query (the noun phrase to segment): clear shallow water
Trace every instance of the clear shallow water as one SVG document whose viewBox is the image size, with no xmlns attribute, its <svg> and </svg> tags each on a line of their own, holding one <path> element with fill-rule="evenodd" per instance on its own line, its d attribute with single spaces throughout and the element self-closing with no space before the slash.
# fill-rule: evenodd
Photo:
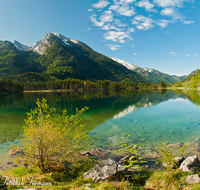
<svg viewBox="0 0 200 190">
<path fill-rule="evenodd" d="M 91 132 L 93 135 L 99 137 L 99 142 L 95 144 L 101 148 L 108 149 L 116 148 L 116 143 L 123 140 L 123 133 L 126 135 L 131 134 L 129 141 L 134 144 L 140 144 L 151 149 L 156 149 L 164 142 L 171 144 L 174 144 L 178 142 L 182 143 L 191 142 L 198 142 L 200 137 L 200 109 L 196 105 L 192 104 L 189 100 L 180 98 L 169 100 L 153 106 L 137 108 L 134 104 L 132 110 L 131 107 L 127 108 L 127 114 L 121 114 L 123 111 L 115 116 L 111 119 L 99 125 L 94 129 Z"/>
<path fill-rule="evenodd" d="M 100 138 L 95 142 L 94 147 L 111 150 L 114 150 L 118 148 L 117 143 L 123 140 L 122 134 L 131 134 L 129 141 L 134 144 L 139 143 L 143 146 L 140 151 L 144 157 L 153 158 L 157 157 L 157 148 L 164 142 L 171 144 L 171 147 L 177 148 L 178 143 L 186 143 L 186 154 L 199 154 L 200 146 L 200 109 L 196 104 L 192 103 L 192 99 L 188 100 L 188 96 L 171 92 L 162 95 L 158 92 L 154 93 L 134 92 L 123 92 L 119 93 L 111 92 L 81 92 L 79 93 L 39 93 L 23 94 L 1 95 L 0 98 L 0 157 L 3 158 L 8 150 L 6 147 L 13 143 L 17 143 L 18 136 L 23 132 L 24 119 L 26 118 L 26 112 L 28 112 L 36 106 L 35 102 L 38 99 L 46 98 L 50 107 L 56 107 L 60 113 L 64 109 L 68 109 L 68 115 L 75 114 L 76 108 L 80 109 L 85 106 L 89 106 L 89 110 L 82 117 L 87 124 L 87 128 L 91 135 Z M 199 95 L 197 94 L 195 100 L 196 100 Z"/>
</svg>

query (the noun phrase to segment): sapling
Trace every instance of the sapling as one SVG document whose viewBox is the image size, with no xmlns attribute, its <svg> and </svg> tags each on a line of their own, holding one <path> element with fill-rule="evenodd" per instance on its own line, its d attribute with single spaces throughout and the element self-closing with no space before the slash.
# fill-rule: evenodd
<svg viewBox="0 0 200 190">
<path fill-rule="evenodd" d="M 175 154 L 172 153 L 169 149 L 169 148 L 166 143 L 162 143 L 162 144 L 159 149 L 160 154 L 159 161 L 155 163 L 157 164 L 159 163 L 163 163 L 164 166 L 167 170 L 168 171 L 172 170 L 173 168 L 177 168 L 177 164 L 174 158 L 175 158 Z M 180 158 L 184 152 L 186 151 L 184 151 L 185 147 L 185 143 L 184 145 L 179 147 L 180 152 L 179 154 Z"/>
<path fill-rule="evenodd" d="M 143 157 L 137 157 L 138 155 L 138 147 L 142 147 L 141 146 L 140 144 L 130 145 L 129 146 L 128 139 L 130 136 L 130 134 L 126 136 L 123 134 L 124 138 L 125 136 L 125 141 L 120 142 L 117 144 L 121 145 L 121 148 L 123 148 L 116 151 L 117 152 L 125 152 L 129 154 L 130 156 L 127 158 L 128 159 L 123 161 L 126 162 L 126 165 L 123 166 L 126 168 L 132 169 L 132 176 L 131 176 L 133 180 L 138 180 L 140 183 L 140 178 L 145 176 L 141 176 L 141 171 L 143 171 L 143 168 L 139 165 L 147 162 L 145 161 L 144 161 Z M 137 172 L 137 174 L 134 174 L 134 172 Z M 125 176 L 128 177 L 130 177 L 130 175 Z"/>
</svg>

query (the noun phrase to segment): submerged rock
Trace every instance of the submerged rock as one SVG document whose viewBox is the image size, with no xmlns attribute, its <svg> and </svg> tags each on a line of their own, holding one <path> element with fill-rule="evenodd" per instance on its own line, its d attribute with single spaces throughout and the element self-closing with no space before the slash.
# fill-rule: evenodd
<svg viewBox="0 0 200 190">
<path fill-rule="evenodd" d="M 108 180 L 121 180 L 124 176 L 127 170 L 127 169 L 113 160 L 109 159 L 105 160 L 104 160 L 95 166 L 90 170 L 87 172 L 86 172 L 83 174 L 84 178 L 91 178 L 94 182 L 98 182 Z"/>
<path fill-rule="evenodd" d="M 18 150 L 17 150 L 12 149 L 8 151 L 7 154 L 8 156 L 13 157 L 18 156 L 16 155 L 21 155 L 22 153 L 22 151 Z"/>
<path fill-rule="evenodd" d="M 92 156 L 97 160 L 105 160 L 109 158 L 109 153 L 106 152 L 106 151 L 99 149 L 95 149 L 91 151 L 90 152 L 91 156 Z"/>
</svg>

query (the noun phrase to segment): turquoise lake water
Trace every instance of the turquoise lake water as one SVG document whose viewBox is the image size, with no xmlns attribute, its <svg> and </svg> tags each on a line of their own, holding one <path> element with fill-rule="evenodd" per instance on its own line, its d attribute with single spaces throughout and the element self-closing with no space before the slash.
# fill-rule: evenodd
<svg viewBox="0 0 200 190">
<path fill-rule="evenodd" d="M 158 148 L 164 141 L 172 147 L 176 149 L 178 145 L 186 143 L 186 154 L 199 154 L 200 148 L 200 110 L 198 105 L 190 101 L 186 95 L 169 92 L 162 94 L 158 92 L 154 93 L 136 92 L 122 92 L 118 93 L 114 92 L 80 92 L 78 93 L 36 93 L 1 95 L 0 100 L 0 157 L 3 158 L 8 149 L 5 147 L 17 142 L 20 135 L 23 131 L 22 127 L 26 118 L 26 112 L 28 112 L 36 106 L 36 100 L 39 99 L 46 98 L 50 107 L 56 107 L 60 113 L 62 109 L 68 109 L 68 115 L 75 114 L 76 108 L 80 109 L 85 106 L 89 106 L 89 110 L 81 117 L 87 125 L 86 125 L 90 135 L 99 138 L 95 142 L 92 148 L 99 148 L 113 151 L 118 149 L 117 143 L 123 140 L 123 132 L 125 135 L 132 134 L 129 138 L 130 143 L 144 145 L 141 149 L 141 153 L 144 157 L 153 158 L 157 157 Z"/>
</svg>

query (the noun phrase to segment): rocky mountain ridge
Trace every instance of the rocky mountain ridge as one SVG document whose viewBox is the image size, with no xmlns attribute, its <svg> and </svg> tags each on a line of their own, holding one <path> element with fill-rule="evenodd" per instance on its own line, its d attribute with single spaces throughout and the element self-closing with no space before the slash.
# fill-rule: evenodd
<svg viewBox="0 0 200 190">
<path fill-rule="evenodd" d="M 123 65 L 130 70 L 134 71 L 148 78 L 150 78 L 154 81 L 152 82 L 158 82 L 164 81 L 169 83 L 173 83 L 181 80 L 185 78 L 187 75 L 182 76 L 170 75 L 161 72 L 154 69 L 144 67 L 142 68 L 134 64 L 126 62 L 126 61 L 118 59 L 119 58 L 111 58 L 115 61 Z"/>
<path fill-rule="evenodd" d="M 68 38 L 58 33 L 47 33 L 42 40 L 36 42 L 30 47 L 22 44 L 16 40 L 12 43 L 8 41 L 0 41 L 0 77 L 4 77 L 12 75 L 20 75 L 20 81 L 25 79 L 29 82 L 29 79 L 38 81 L 43 80 L 61 80 L 68 79 L 97 80 L 126 81 L 155 83 L 159 83 L 162 81 L 168 83 L 173 83 L 182 79 L 176 76 L 171 76 L 153 69 L 146 68 L 142 68 L 138 66 L 116 58 L 110 58 L 93 50 L 93 49 L 86 44 L 80 41 Z"/>
<path fill-rule="evenodd" d="M 40 54 L 43 55 L 48 47 L 50 47 L 51 43 L 54 41 L 61 45 L 67 46 L 76 47 L 77 45 L 83 48 L 93 50 L 89 46 L 84 43 L 80 41 L 71 39 L 64 36 L 58 33 L 47 33 L 42 40 L 38 41 L 37 41 L 31 46 L 30 47 L 22 44 L 19 42 L 15 40 L 14 43 L 15 46 L 20 50 L 24 51 L 31 50 Z"/>
<path fill-rule="evenodd" d="M 4 41 L 0 42 L 0 77 L 5 78 L 11 78 L 22 82 L 43 81 L 60 80 L 70 79 L 93 80 L 93 81 L 100 80 L 123 81 L 145 82 L 152 82 L 144 77 L 137 73 L 129 70 L 122 65 L 114 61 L 108 57 L 93 50 L 89 46 L 84 43 L 77 40 L 73 40 L 66 37 L 60 34 L 56 33 L 47 33 L 42 40 L 38 41 L 31 47 L 26 46 L 16 41 L 13 43 L 8 41 Z"/>
</svg>

